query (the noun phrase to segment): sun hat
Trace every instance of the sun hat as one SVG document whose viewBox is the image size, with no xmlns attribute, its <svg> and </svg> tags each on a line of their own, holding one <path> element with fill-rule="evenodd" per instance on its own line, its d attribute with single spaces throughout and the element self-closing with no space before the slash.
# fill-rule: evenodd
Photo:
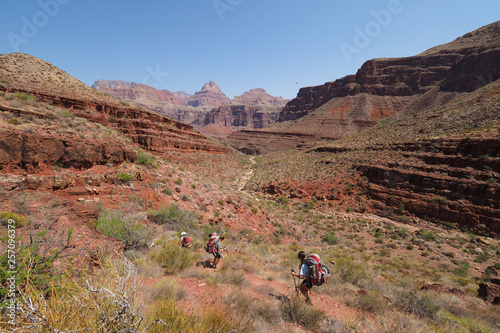
<svg viewBox="0 0 500 333">
<path fill-rule="evenodd" d="M 183 231 L 182 233 L 181 231 L 181 235 L 186 235 L 186 232 Z"/>
</svg>

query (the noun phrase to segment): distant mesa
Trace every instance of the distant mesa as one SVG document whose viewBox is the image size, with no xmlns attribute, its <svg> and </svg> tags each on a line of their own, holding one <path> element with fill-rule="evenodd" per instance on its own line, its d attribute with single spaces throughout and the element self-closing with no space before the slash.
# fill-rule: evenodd
<svg viewBox="0 0 500 333">
<path fill-rule="evenodd" d="M 236 97 L 232 100 L 225 95 L 214 81 L 210 81 L 202 86 L 201 90 L 196 92 L 192 95 L 182 91 L 173 92 L 166 90 L 159 90 L 143 84 L 114 80 L 110 81 L 104 80 L 98 80 L 91 86 L 95 89 L 158 113 L 168 116 L 174 119 L 191 125 L 206 135 L 222 139 L 236 130 L 262 128 L 272 125 L 278 118 L 279 113 L 289 100 L 279 97 L 274 97 L 261 88 L 252 89 Z"/>
<path fill-rule="evenodd" d="M 195 107 L 202 106 L 218 107 L 224 104 L 229 104 L 230 100 L 220 89 L 214 81 L 211 81 L 203 85 L 202 89 L 194 94 L 188 101 L 188 105 Z"/>
</svg>

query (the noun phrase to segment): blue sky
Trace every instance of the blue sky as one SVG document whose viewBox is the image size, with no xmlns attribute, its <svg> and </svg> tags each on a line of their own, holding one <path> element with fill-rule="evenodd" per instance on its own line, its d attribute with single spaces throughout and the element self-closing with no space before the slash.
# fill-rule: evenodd
<svg viewBox="0 0 500 333">
<path fill-rule="evenodd" d="M 270 94 L 287 98 L 295 97 L 300 87 L 317 85 L 354 73 L 367 60 L 380 57 L 398 57 L 415 55 L 431 47 L 451 41 L 468 32 L 500 19 L 500 1 L 496 0 L 343 0 L 118 0 L 20 0 L 5 2 L 0 13 L 0 53 L 24 52 L 46 60 L 89 85 L 98 79 L 132 81 L 174 91 L 182 90 L 191 94 L 200 89 L 205 82 L 214 80 L 230 98 L 256 87 L 264 88 Z"/>
</svg>

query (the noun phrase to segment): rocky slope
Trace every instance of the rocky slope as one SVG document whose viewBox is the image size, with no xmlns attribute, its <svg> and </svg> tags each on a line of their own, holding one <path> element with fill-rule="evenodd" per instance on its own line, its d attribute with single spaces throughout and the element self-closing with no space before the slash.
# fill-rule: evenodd
<svg viewBox="0 0 500 333">
<path fill-rule="evenodd" d="M 295 99 L 288 103 L 280 114 L 278 122 L 273 129 L 266 129 L 266 133 L 275 132 L 278 139 L 284 133 L 290 136 L 300 133 L 313 136 L 311 140 L 325 138 L 336 139 L 348 136 L 375 125 L 377 121 L 397 113 L 407 107 L 415 113 L 427 106 L 422 98 L 427 92 L 437 89 L 434 102 L 440 100 L 447 102 L 458 93 L 470 92 L 499 79 L 500 23 L 497 22 L 465 35 L 450 43 L 439 46 L 412 57 L 388 59 L 384 58 L 367 61 L 355 74 L 319 86 L 302 88 Z M 228 141 L 236 147 L 241 147 L 241 141 L 245 140 L 259 146 L 260 133 L 247 132 L 228 137 Z M 272 140 L 262 142 L 260 151 L 264 152 L 272 144 Z"/>
<path fill-rule="evenodd" d="M 488 235 L 500 235 L 500 184 L 500 79 L 471 93 L 452 93 L 444 99 L 442 93 L 432 90 L 415 99 L 412 104 L 420 106 L 420 111 L 416 112 L 409 106 L 399 113 L 379 122 L 376 126 L 351 137 L 325 143 L 317 143 L 315 147 L 276 152 L 263 158 L 265 162 L 253 180 L 253 188 L 275 196 L 300 197 L 362 212 L 370 210 L 378 214 L 407 221 L 415 217 Z M 249 149 L 259 149 L 248 144 Z"/>
<path fill-rule="evenodd" d="M 44 103 L 66 109 L 67 116 L 77 116 L 88 120 L 117 130 L 145 149 L 165 153 L 172 149 L 199 150 L 214 152 L 229 152 L 228 148 L 221 146 L 210 141 L 190 126 L 139 108 L 127 106 L 115 99 L 98 92 L 85 85 L 44 61 L 25 54 L 11 54 L 0 56 L 0 70 L 3 79 L 0 85 L 0 91 L 11 94 L 12 98 L 20 95 L 21 101 L 12 107 L 3 106 L 2 110 L 22 116 L 38 117 L 57 120 L 53 113 L 41 112 L 35 112 L 36 108 L 23 107 L 23 102 L 30 101 L 31 104 Z M 26 159 L 25 149 L 35 149 L 34 155 L 45 155 L 49 158 L 58 160 L 66 154 L 71 144 L 65 143 L 52 134 L 45 135 L 41 130 L 34 133 L 25 133 L 19 136 L 4 135 L 2 139 L 2 149 L 5 154 L 13 158 L 10 162 L 16 161 L 22 164 L 27 162 L 13 157 L 22 155 Z M 33 85 L 17 79 L 21 74 L 28 77 L 47 77 L 47 81 L 37 82 Z M 81 153 L 77 154 L 83 159 L 88 159 L 91 154 Z M 98 151 L 102 150 L 91 145 L 88 149 Z M 39 143 L 46 142 L 50 148 Z M 69 164 L 79 164 L 75 160 Z M 110 154 L 103 150 L 102 155 Z M 107 163 L 102 159 L 101 164 Z M 80 150 L 75 147 L 71 150 Z M 54 78 L 59 81 L 54 82 Z"/>
<path fill-rule="evenodd" d="M 185 123 L 192 125 L 206 135 L 214 137 L 225 137 L 237 129 L 250 129 L 267 127 L 276 121 L 279 113 L 288 100 L 282 98 L 269 95 L 262 88 L 253 89 L 231 100 L 223 93 L 214 81 L 207 82 L 201 89 L 192 96 L 182 91 L 172 92 L 165 90 L 159 90 L 143 84 L 131 83 L 116 80 L 112 81 L 97 80 L 92 87 L 107 94 L 117 97 L 134 104 Z"/>
</svg>

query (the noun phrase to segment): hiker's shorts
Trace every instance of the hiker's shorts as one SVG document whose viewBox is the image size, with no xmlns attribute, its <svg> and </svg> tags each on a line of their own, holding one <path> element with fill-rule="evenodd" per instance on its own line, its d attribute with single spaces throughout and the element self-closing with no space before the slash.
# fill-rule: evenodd
<svg viewBox="0 0 500 333">
<path fill-rule="evenodd" d="M 214 252 L 213 254 L 215 258 L 220 259 L 224 256 L 219 252 Z"/>
<path fill-rule="evenodd" d="M 306 279 L 304 280 L 303 280 L 302 284 L 303 284 L 309 289 L 311 289 L 313 286 L 311 282 Z"/>
</svg>

